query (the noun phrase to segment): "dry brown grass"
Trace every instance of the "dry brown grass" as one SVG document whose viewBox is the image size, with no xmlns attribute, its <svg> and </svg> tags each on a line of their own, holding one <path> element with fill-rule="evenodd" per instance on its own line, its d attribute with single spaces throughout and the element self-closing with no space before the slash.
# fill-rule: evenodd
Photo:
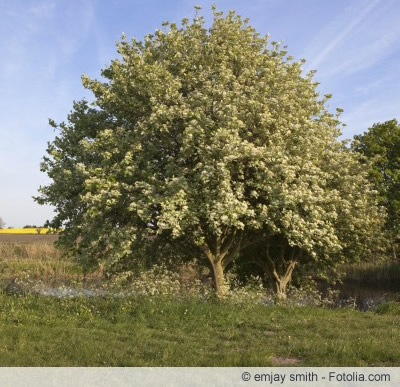
<svg viewBox="0 0 400 387">
<path fill-rule="evenodd" d="M 30 260 L 37 261 L 56 260 L 60 259 L 61 255 L 61 251 L 55 247 L 53 243 L 42 241 L 41 242 L 29 243 L 0 243 L 0 261 L 15 260 Z"/>
<path fill-rule="evenodd" d="M 0 234 L 0 244 L 7 243 L 29 244 L 34 243 L 42 243 L 44 242 L 49 243 L 53 243 L 58 239 L 58 235 L 52 234 L 39 235 L 27 234 Z"/>
<path fill-rule="evenodd" d="M 85 273 L 81 265 L 71 259 L 64 258 L 62 251 L 54 246 L 54 242 L 57 236 L 51 235 L 47 236 L 33 235 L 6 235 L 4 236 L 16 238 L 0 238 L 0 281 L 4 283 L 16 279 L 24 281 L 31 281 L 45 283 L 52 286 L 67 285 L 74 283 L 89 283 L 101 281 L 103 275 L 100 269 L 94 272 L 89 273 Z"/>
</svg>

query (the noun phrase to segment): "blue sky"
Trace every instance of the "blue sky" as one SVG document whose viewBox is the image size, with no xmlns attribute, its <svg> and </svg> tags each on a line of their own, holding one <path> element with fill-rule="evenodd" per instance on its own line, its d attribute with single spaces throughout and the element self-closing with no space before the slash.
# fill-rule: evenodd
<svg viewBox="0 0 400 387">
<path fill-rule="evenodd" d="M 0 215 L 8 226 L 20 227 L 26 224 L 43 224 L 45 220 L 52 217 L 52 208 L 37 205 L 32 199 L 40 185 L 49 183 L 46 176 L 39 171 L 39 165 L 47 144 L 55 136 L 48 124 L 48 117 L 62 122 L 71 108 L 73 100 L 92 97 L 81 85 L 80 75 L 86 73 L 93 77 L 99 77 L 100 70 L 116 56 L 115 45 L 123 32 L 129 37 L 141 38 L 157 29 L 164 20 L 178 22 L 184 17 L 193 17 L 194 5 L 201 5 L 203 14 L 210 20 L 212 2 L 221 10 L 235 9 L 242 17 L 249 17 L 250 23 L 262 34 L 270 33 L 271 39 L 283 41 L 288 47 L 289 53 L 298 59 L 305 58 L 307 62 L 305 69 L 316 69 L 321 92 L 334 94 L 329 104 L 332 111 L 337 107 L 345 109 L 341 120 L 347 124 L 342 136 L 349 138 L 364 131 L 374 123 L 400 117 L 400 2 L 396 0 L 229 0 L 216 1 L 186 0 L 107 0 L 0 0 L 0 178 L 2 183 L 0 193 Z"/>
</svg>

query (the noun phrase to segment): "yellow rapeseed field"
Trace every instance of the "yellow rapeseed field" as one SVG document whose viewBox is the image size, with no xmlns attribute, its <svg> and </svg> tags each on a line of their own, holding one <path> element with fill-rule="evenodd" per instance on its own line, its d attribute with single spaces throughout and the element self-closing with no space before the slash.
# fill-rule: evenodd
<svg viewBox="0 0 400 387">
<path fill-rule="evenodd" d="M 9 229 L 0 229 L 0 234 L 46 234 L 49 230 L 49 228 L 13 228 Z"/>
</svg>

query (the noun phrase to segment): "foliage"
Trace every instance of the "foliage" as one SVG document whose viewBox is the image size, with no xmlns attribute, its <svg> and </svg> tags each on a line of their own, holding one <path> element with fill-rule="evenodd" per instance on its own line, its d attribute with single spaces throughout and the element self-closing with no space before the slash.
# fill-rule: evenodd
<svg viewBox="0 0 400 387">
<path fill-rule="evenodd" d="M 381 314 L 390 314 L 400 316 L 400 303 L 398 302 L 392 301 L 379 305 L 377 308 L 376 313 Z"/>
<path fill-rule="evenodd" d="M 394 247 L 396 242 L 400 244 L 400 124 L 394 119 L 392 120 L 375 124 L 370 128 L 364 134 L 355 136 L 352 146 L 352 149 L 365 157 L 360 160 L 365 163 L 369 161 L 369 176 L 378 191 L 380 195 L 380 204 L 386 208 L 388 215 L 386 225 L 391 235 Z M 396 258 L 396 250 L 393 248 L 393 253 Z"/>
<path fill-rule="evenodd" d="M 173 271 L 169 269 L 164 265 L 158 265 L 156 264 L 148 270 L 144 270 L 137 275 L 131 272 L 126 272 L 114 277 L 110 285 L 109 285 L 113 291 L 120 286 L 123 292 L 127 291 L 131 294 L 138 295 L 145 297 L 151 297 L 168 296 L 177 299 L 186 298 L 190 297 L 203 299 L 208 299 L 211 295 L 209 286 L 196 277 L 185 280 L 185 276 L 177 271 Z"/>
<path fill-rule="evenodd" d="M 0 229 L 2 229 L 5 225 L 6 224 L 0 216 Z"/>
<path fill-rule="evenodd" d="M 225 17 L 213 7 L 213 24 L 207 30 L 203 17 L 196 15 L 192 23 L 183 18 L 181 27 L 166 22 L 163 29 L 146 36 L 144 42 L 123 40 L 117 45 L 120 56 L 102 71 L 103 82 L 83 76 L 83 85 L 95 94 L 94 108 L 84 101 L 75 103 L 67 123 L 50 123 L 61 131 L 50 145 L 41 167 L 53 181 L 41 190 L 37 202 L 55 205 L 56 215 L 49 225 L 55 228 L 65 227 L 59 242 L 90 265 L 102 261 L 111 268 L 122 261 L 138 259 L 135 249 L 152 238 L 157 238 L 189 256 L 207 261 L 213 271 L 217 293 L 222 296 L 226 288 L 224 273 L 243 248 L 266 236 L 282 235 L 288 245 L 317 262 L 342 260 L 346 249 L 357 255 L 361 246 L 367 254 L 371 245 L 368 234 L 379 222 L 379 215 L 359 164 L 337 139 L 339 122 L 325 107 L 329 95 L 320 98 L 312 77 L 314 72 L 302 75 L 302 61 L 294 61 L 280 44 L 260 35 L 232 11 Z"/>
</svg>

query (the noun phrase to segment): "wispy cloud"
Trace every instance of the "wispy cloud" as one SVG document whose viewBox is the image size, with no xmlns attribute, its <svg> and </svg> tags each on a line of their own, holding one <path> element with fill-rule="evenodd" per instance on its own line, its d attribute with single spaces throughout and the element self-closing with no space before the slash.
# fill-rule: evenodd
<svg viewBox="0 0 400 387">
<path fill-rule="evenodd" d="M 362 2 L 351 3 L 343 12 L 324 28 L 305 50 L 305 58 L 315 58 L 305 68 L 310 69 L 317 69 L 321 79 L 326 80 L 338 75 L 345 76 L 355 73 L 375 65 L 399 48 L 400 32 L 400 24 L 398 20 L 398 3 L 390 0 L 376 0 L 366 4 Z"/>
<path fill-rule="evenodd" d="M 341 42 L 343 42 L 346 38 L 360 23 L 375 7 L 379 4 L 380 0 L 375 0 L 369 4 L 357 15 L 355 15 L 354 19 L 339 33 L 329 42 L 327 43 L 325 47 L 315 59 L 308 65 L 312 68 L 316 67 L 327 58 L 332 51 L 339 46 Z"/>
<path fill-rule="evenodd" d="M 390 81 L 390 78 L 384 76 L 380 79 L 360 85 L 355 88 L 355 92 L 364 95 L 370 94 L 372 92 L 381 88 Z"/>
<path fill-rule="evenodd" d="M 347 125 L 343 133 L 345 137 L 350 138 L 355 134 L 364 132 L 375 123 L 382 122 L 398 117 L 398 113 L 400 104 L 400 97 L 394 98 L 384 98 L 381 96 L 367 99 L 349 111 L 344 113 L 342 119 Z"/>
<path fill-rule="evenodd" d="M 70 56 L 74 53 L 84 44 L 85 44 L 94 22 L 94 6 L 91 0 L 86 0 L 78 3 L 72 3 L 64 10 L 65 14 L 65 21 L 63 25 L 62 33 L 57 34 L 56 38 L 60 49 L 62 51 L 63 55 Z"/>
<path fill-rule="evenodd" d="M 36 4 L 28 9 L 30 13 L 36 16 L 41 17 L 46 17 L 50 15 L 54 10 L 56 6 L 55 2 L 45 2 L 47 1 Z"/>
</svg>

